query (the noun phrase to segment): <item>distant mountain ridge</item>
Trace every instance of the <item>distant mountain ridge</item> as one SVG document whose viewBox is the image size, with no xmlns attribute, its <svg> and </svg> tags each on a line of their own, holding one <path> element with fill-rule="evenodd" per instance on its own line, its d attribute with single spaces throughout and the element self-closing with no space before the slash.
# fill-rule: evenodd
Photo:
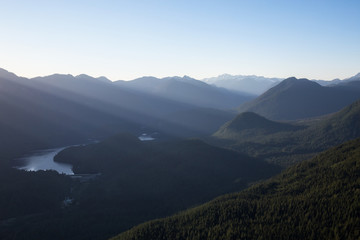
<svg viewBox="0 0 360 240">
<path fill-rule="evenodd" d="M 124 88 L 138 91 L 149 94 L 154 95 L 182 103 L 190 104 L 190 103 L 199 107 L 222 109 L 229 109 L 237 107 L 240 104 L 255 97 L 249 94 L 239 93 L 207 84 L 207 83 L 185 76 L 183 77 L 168 77 L 159 79 L 154 77 L 144 77 L 129 81 L 118 81 L 114 83 Z"/>
<path fill-rule="evenodd" d="M 145 130 L 166 132 L 167 136 L 182 137 L 191 137 L 210 134 L 233 117 L 235 113 L 223 110 L 238 105 L 246 100 L 250 100 L 252 96 L 235 93 L 225 89 L 212 86 L 203 82 L 187 77 L 172 77 L 161 79 L 147 77 L 124 84 L 144 85 L 142 90 L 122 86 L 123 83 L 112 82 L 104 77 L 94 78 L 84 74 L 73 76 L 69 74 L 55 74 L 48 76 L 29 79 L 18 76 L 0 68 L 0 109 L 3 114 L 0 123 L 2 134 L 0 138 L 1 146 L 1 156 L 10 157 L 35 148 L 48 147 L 63 144 L 67 142 L 80 142 L 84 139 L 97 137 L 101 138 L 125 129 L 139 134 Z M 346 94 L 326 94 L 330 100 L 321 100 L 322 105 L 313 101 L 304 93 L 302 98 L 310 102 L 304 109 L 291 102 L 294 96 L 301 91 L 296 90 L 290 97 L 279 102 L 271 100 L 256 104 L 264 95 L 244 105 L 251 107 L 243 111 L 253 111 L 272 119 L 293 119 L 294 115 L 288 116 L 281 109 L 295 112 L 295 118 L 334 112 L 348 102 L 359 96 L 359 81 L 344 82 L 326 90 L 345 93 Z M 311 115 L 303 113 L 312 109 Z M 297 100 L 297 104 L 301 105 L 303 100 Z M 24 149 L 15 147 L 21 145 Z"/>
<path fill-rule="evenodd" d="M 239 112 L 252 111 L 272 120 L 292 120 L 301 119 L 319 116 L 335 112 L 360 98 L 360 88 L 356 89 L 350 86 L 342 85 L 338 84 L 334 86 L 325 87 L 306 79 L 297 79 L 293 77 L 284 80 L 255 99 L 240 106 Z"/>
<path fill-rule="evenodd" d="M 223 74 L 216 77 L 201 79 L 205 82 L 216 86 L 225 88 L 231 90 L 246 93 L 257 95 L 261 94 L 270 88 L 274 86 L 284 79 L 280 78 L 269 78 L 261 76 L 249 75 L 237 75 Z"/>
<path fill-rule="evenodd" d="M 154 95 L 122 88 L 104 77 L 96 78 L 83 74 L 75 77 L 69 74 L 55 74 L 48 76 L 29 79 L 18 76 L 0 68 L 0 110 L 3 114 L 0 123 L 0 129 L 2 133 L 0 137 L 0 155 L 2 159 L 15 157 L 31 150 L 87 141 L 88 138 L 100 138 L 126 130 L 140 135 L 142 131 L 161 131 L 168 136 L 179 136 L 184 137 L 199 134 L 190 121 L 198 121 L 214 110 L 201 111 L 192 118 L 186 118 L 187 110 L 196 111 L 197 106 L 190 103 L 183 103 Z M 226 112 L 222 113 L 222 110 L 213 111 L 217 118 L 214 123 L 210 118 L 203 125 L 202 134 L 208 134 L 232 117 Z M 175 122 L 170 122 L 165 118 L 174 114 L 188 119 L 185 132 L 184 127 Z"/>
<path fill-rule="evenodd" d="M 357 74 L 351 77 L 343 79 L 344 80 L 337 79 L 339 78 L 330 81 L 318 80 L 312 80 L 323 86 L 333 86 L 339 84 L 341 84 L 353 81 L 360 81 L 360 73 Z"/>
<path fill-rule="evenodd" d="M 224 74 L 216 77 L 206 78 L 201 80 L 209 84 L 212 84 L 216 86 L 225 88 L 229 90 L 242 92 L 243 93 L 248 93 L 256 95 L 262 94 L 271 88 L 275 86 L 285 79 L 283 78 L 275 78 L 277 77 L 270 78 L 261 76 L 251 75 L 236 75 Z M 352 77 L 341 80 L 339 79 L 335 79 L 330 81 L 320 80 L 310 80 L 317 83 L 323 86 L 332 86 L 343 83 L 351 81 L 356 81 L 360 80 L 360 72 L 358 74 Z"/>
</svg>

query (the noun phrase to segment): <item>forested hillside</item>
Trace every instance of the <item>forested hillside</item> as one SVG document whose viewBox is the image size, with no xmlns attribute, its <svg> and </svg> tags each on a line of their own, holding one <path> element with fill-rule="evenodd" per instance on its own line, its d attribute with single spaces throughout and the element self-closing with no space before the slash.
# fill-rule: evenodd
<svg viewBox="0 0 360 240">
<path fill-rule="evenodd" d="M 305 159 L 329 148 L 360 136 L 360 101 L 355 102 L 336 113 L 316 119 L 288 123 L 271 121 L 254 113 L 243 113 L 239 115 L 234 119 L 223 125 L 208 141 L 221 146 L 237 150 L 255 157 L 259 157 L 284 166 L 288 166 L 294 163 Z"/>
<path fill-rule="evenodd" d="M 311 160 L 305 161 L 290 168 L 281 174 L 265 182 L 238 193 L 223 196 L 203 205 L 164 219 L 156 220 L 140 225 L 112 239 L 114 240 L 149 239 L 197 240 L 202 239 L 314 239 L 358 239 L 360 235 L 360 139 L 356 139 L 322 153 Z"/>
<path fill-rule="evenodd" d="M 11 190 L 18 191 L 27 184 L 9 185 L 9 190 L 0 188 L 3 199 L 0 212 L 8 212 L 4 219 L 0 218 L 0 239 L 60 239 L 105 239 L 140 223 L 156 218 L 168 216 L 177 212 L 203 203 L 223 194 L 239 191 L 258 181 L 266 179 L 280 172 L 280 168 L 256 158 L 249 157 L 234 151 L 212 146 L 198 139 L 163 141 L 140 141 L 137 137 L 130 134 L 119 134 L 98 143 L 68 148 L 56 155 L 55 160 L 71 163 L 76 174 L 94 174 L 90 180 L 76 175 L 72 182 L 67 176 L 61 176 L 54 186 L 54 190 L 59 189 L 57 196 L 49 191 L 49 197 L 45 191 L 48 186 L 47 182 L 40 184 L 36 182 L 36 186 L 28 189 L 36 189 L 31 192 L 24 191 L 24 199 L 13 198 Z M 64 209 L 60 209 L 61 204 L 65 197 L 71 198 L 73 202 Z M 19 174 L 19 177 L 8 178 L 8 183 L 13 179 L 24 181 L 32 174 Z M 6 207 L 14 205 L 11 199 L 23 204 L 19 211 Z M 45 197 L 38 202 L 43 204 L 44 208 L 39 208 L 34 199 L 34 194 Z M 52 208 L 45 208 L 45 204 L 52 204 Z M 26 210 L 32 215 L 23 215 Z M 25 204 L 29 198 L 29 206 Z"/>
</svg>

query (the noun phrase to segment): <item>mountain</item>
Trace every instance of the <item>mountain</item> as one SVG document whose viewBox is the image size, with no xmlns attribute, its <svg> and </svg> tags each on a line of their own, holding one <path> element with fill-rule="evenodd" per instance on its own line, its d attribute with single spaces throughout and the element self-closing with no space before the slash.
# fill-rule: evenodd
<svg viewBox="0 0 360 240">
<path fill-rule="evenodd" d="M 335 79 L 330 81 L 322 80 L 311 80 L 317 83 L 322 86 L 330 86 L 338 84 L 342 82 L 343 81 L 339 79 Z"/>
<path fill-rule="evenodd" d="M 219 88 L 194 79 L 187 76 L 181 77 L 169 77 L 160 79 L 153 77 L 146 77 L 140 78 L 130 81 L 117 81 L 116 84 L 124 88 L 134 90 L 153 95 L 181 103 L 192 104 L 198 107 L 221 109 L 229 109 L 237 107 L 240 104 L 253 98 L 253 95 L 247 94 L 242 94 L 227 90 L 223 88 Z"/>
<path fill-rule="evenodd" d="M 359 91 L 360 89 L 360 78 L 356 80 L 347 81 L 343 81 L 337 85 L 338 87 L 349 88 L 353 89 L 355 91 Z"/>
<path fill-rule="evenodd" d="M 313 145 L 313 142 L 318 142 L 318 146 L 320 146 L 324 149 L 352 139 L 356 138 L 360 136 L 360 122 L 358 121 L 360 118 L 360 100 L 351 104 L 340 111 L 331 115 L 320 121 L 314 122 L 304 134 L 303 132 L 304 138 L 306 134 L 308 136 L 304 139 L 309 145 Z"/>
<path fill-rule="evenodd" d="M 36 149 L 50 147 L 67 143 L 75 143 L 79 141 L 85 141 L 90 138 L 111 132 L 113 127 L 118 130 L 123 129 L 134 129 L 134 124 L 108 113 L 89 105 L 92 103 L 89 99 L 82 97 L 80 101 L 75 101 L 59 91 L 57 95 L 41 90 L 36 83 L 28 79 L 20 78 L 13 74 L 6 76 L 3 73 L 0 78 L 0 111 L 3 113 L 0 122 L 0 126 L 1 134 L 0 139 L 1 161 L 23 154 L 28 151 Z M 111 122 L 113 126 L 105 126 Z"/>
<path fill-rule="evenodd" d="M 259 95 L 263 93 L 270 88 L 274 86 L 284 79 L 278 78 L 268 78 L 260 76 L 251 75 L 247 76 L 243 75 L 234 75 L 224 74 L 217 77 L 207 78 L 201 80 L 209 84 L 216 85 L 214 86 L 225 88 L 232 91 L 236 91 L 242 93 L 246 93 L 255 95 Z"/>
<path fill-rule="evenodd" d="M 293 77 L 285 80 L 280 83 L 255 99 L 240 106 L 239 111 L 242 112 L 251 111 L 263 116 L 272 120 L 292 120 L 301 119 L 319 116 L 335 112 L 360 98 L 360 89 L 355 88 L 348 86 L 342 86 L 338 85 L 326 87 L 320 85 L 312 81 L 305 79 L 297 79 Z"/>
<path fill-rule="evenodd" d="M 41 90 L 46 91 L 54 95 L 61 95 L 63 97 L 70 98 L 74 101 L 82 101 L 85 96 L 89 102 L 85 103 L 107 112 L 108 110 L 112 114 L 120 114 L 124 117 L 128 117 L 132 121 L 138 121 L 143 124 L 145 121 L 141 122 L 141 117 L 145 118 L 148 116 L 158 116 L 176 111 L 185 109 L 191 106 L 186 106 L 173 101 L 168 101 L 156 96 L 151 96 L 147 94 L 132 91 L 119 87 L 114 83 L 103 78 L 95 78 L 85 75 L 80 75 L 75 77 L 71 75 L 56 74 L 48 76 L 35 78 L 31 79 L 31 83 L 37 83 L 37 85 Z M 114 111 L 114 107 L 119 110 Z"/>
<path fill-rule="evenodd" d="M 357 74 L 349 78 L 344 79 L 343 81 L 347 82 L 352 81 L 360 81 L 360 73 Z"/>
<path fill-rule="evenodd" d="M 215 77 L 207 78 L 200 80 L 209 84 L 216 85 L 214 86 L 225 88 L 232 91 L 236 91 L 242 93 L 246 93 L 256 95 L 260 95 L 262 94 L 271 88 L 275 86 L 283 80 L 283 78 L 269 78 L 261 76 L 251 75 L 236 75 L 225 74 Z M 320 80 L 310 80 L 317 83 L 322 86 L 332 86 L 346 82 L 351 81 L 356 81 L 360 80 L 360 72 L 358 74 L 352 77 L 341 80 L 339 79 L 335 79 L 330 81 Z"/>
<path fill-rule="evenodd" d="M 3 69 L 0 69 L 0 110 L 3 114 L 0 123 L 1 134 L 0 139 L 0 151 L 1 163 L 10 160 L 32 150 L 87 142 L 89 138 L 94 139 L 101 139 L 125 130 L 139 135 L 147 131 L 159 131 L 163 136 L 178 137 L 185 137 L 194 136 L 200 132 L 196 129 L 200 121 L 207 121 L 201 126 L 210 126 L 200 129 L 201 134 L 209 134 L 231 118 L 228 113 L 219 110 L 213 114 L 219 117 L 215 118 L 206 118 L 210 111 L 198 110 L 197 103 L 191 103 L 187 104 L 146 93 L 127 89 L 112 82 L 104 77 L 96 78 L 83 74 L 78 76 L 59 74 L 29 79 L 20 77 Z M 170 121 L 172 116 L 181 116 L 185 118 L 188 111 L 192 111 L 192 117 L 187 119 L 186 126 L 178 121 Z"/>
<path fill-rule="evenodd" d="M 78 96 L 89 98 L 91 99 L 84 103 L 115 115 L 118 115 L 145 128 L 149 128 L 153 131 L 159 131 L 164 134 L 171 135 L 178 137 L 190 137 L 212 133 L 217 128 L 227 121 L 231 119 L 234 115 L 225 110 L 198 107 L 199 103 L 210 101 L 206 99 L 211 91 L 204 90 L 206 93 L 202 95 L 196 88 L 206 89 L 208 86 L 202 82 L 188 78 L 168 78 L 154 80 L 161 82 L 165 81 L 171 83 L 175 79 L 179 82 L 186 82 L 186 92 L 182 92 L 178 85 L 172 85 L 171 89 L 166 88 L 164 91 L 168 94 L 175 92 L 183 97 L 190 97 L 183 101 L 153 92 L 159 86 L 153 83 L 151 79 L 156 79 L 145 77 L 137 80 L 126 82 L 125 86 L 117 82 L 112 82 L 105 78 L 95 78 L 85 75 L 76 76 L 55 74 L 50 76 L 31 79 L 42 84 L 47 88 L 45 90 L 50 92 L 55 95 L 65 91 L 62 95 L 70 95 L 74 101 L 78 101 Z M 191 92 L 194 87 L 198 99 L 191 99 Z M 217 103 L 221 104 L 222 99 L 216 98 L 212 101 L 218 101 Z M 136 86 L 136 88 L 128 87 L 128 84 Z M 226 95 L 221 97 L 226 99 Z"/>
<path fill-rule="evenodd" d="M 0 78 L 1 78 L 12 80 L 20 78 L 19 77 L 13 73 L 10 72 L 4 69 L 0 68 Z"/>
<path fill-rule="evenodd" d="M 360 153 L 360 138 L 329 150 L 308 161 L 303 162 L 287 170 L 281 174 L 265 182 L 252 187 L 239 193 L 231 194 L 220 197 L 208 203 L 167 218 L 155 220 L 140 225 L 111 239 L 113 240 L 142 239 L 263 239 L 358 239 L 360 235 L 358 227 L 360 223 L 359 213 L 360 195 L 359 189 L 360 169 L 359 159 Z"/>
<path fill-rule="evenodd" d="M 321 118 L 294 122 L 277 122 L 269 120 L 254 113 L 241 113 L 234 119 L 223 125 L 218 131 L 214 133 L 212 138 L 207 139 L 210 143 L 236 150 L 252 156 L 261 158 L 271 162 L 286 166 L 305 159 L 329 148 L 355 138 L 360 137 L 360 109 L 360 100 L 353 103 L 336 113 Z"/>
<path fill-rule="evenodd" d="M 73 182 L 65 196 L 71 199 L 73 203 L 65 208 L 46 212 L 40 212 L 29 211 L 32 215 L 16 215 L 12 209 L 6 210 L 9 219 L 0 219 L 0 239 L 7 239 L 42 239 L 105 239 L 142 222 L 152 219 L 166 216 L 210 200 L 216 196 L 246 188 L 249 184 L 269 177 L 279 172 L 280 168 L 260 160 L 243 155 L 233 151 L 211 146 L 198 139 L 163 141 L 141 141 L 135 136 L 123 133 L 111 137 L 98 143 L 68 148 L 59 153 L 55 158 L 56 161 L 68 162 L 73 164 L 74 173 L 96 173 L 91 180 L 81 180 L 81 175 L 73 176 Z M 0 202 L 3 198 L 4 205 L 0 205 L 1 213 L 2 207 L 13 206 L 11 199 L 11 191 L 1 187 L 0 192 L 8 195 L 0 195 Z M 62 196 L 65 189 L 61 189 L 62 185 L 60 181 L 57 188 L 62 190 L 58 195 Z M 46 183 L 38 184 L 37 186 L 48 190 Z M 34 206 L 30 205 L 21 207 L 25 209 Z M 36 193 L 43 193 L 35 187 Z M 49 199 L 50 203 L 54 203 L 54 199 Z M 48 203 L 44 199 L 41 203 Z M 19 202 L 24 203 L 20 198 Z"/>
<path fill-rule="evenodd" d="M 311 80 L 323 86 L 333 86 L 338 84 L 342 84 L 354 81 L 360 81 L 360 73 L 357 74 L 349 78 L 346 78 L 342 80 L 338 79 L 339 78 L 330 81 L 318 80 Z"/>
<path fill-rule="evenodd" d="M 194 108 L 186 105 L 141 93 L 135 93 L 116 87 L 113 83 L 102 78 L 98 79 L 83 75 L 77 76 L 57 74 L 45 77 L 31 79 L 21 78 L 2 69 L 0 77 L 0 109 L 3 114 L 0 123 L 1 134 L 0 139 L 0 151 L 2 160 L 17 157 L 31 150 L 71 144 L 85 142 L 90 138 L 95 139 L 100 139 L 118 132 L 126 130 L 140 135 L 144 129 L 155 128 L 162 115 L 169 114 L 177 111 Z M 182 129 L 173 127 L 171 134 L 175 134 Z"/>
<path fill-rule="evenodd" d="M 232 139 L 247 138 L 251 137 L 255 135 L 264 134 L 270 134 L 278 132 L 282 132 L 299 130 L 301 127 L 285 123 L 277 122 L 269 120 L 255 113 L 251 112 L 245 112 L 240 114 L 233 119 L 222 126 L 214 135 L 215 137 L 225 139 Z"/>
</svg>

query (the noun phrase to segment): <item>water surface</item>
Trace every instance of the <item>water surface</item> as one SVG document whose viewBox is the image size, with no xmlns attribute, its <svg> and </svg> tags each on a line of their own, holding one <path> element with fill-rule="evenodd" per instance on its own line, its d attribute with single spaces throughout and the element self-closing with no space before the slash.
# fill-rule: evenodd
<svg viewBox="0 0 360 240">
<path fill-rule="evenodd" d="M 143 133 L 142 135 L 138 137 L 141 141 L 151 141 L 156 139 L 149 134 Z"/>
<path fill-rule="evenodd" d="M 54 156 L 62 150 L 70 146 L 52 149 L 48 149 L 31 152 L 30 154 L 19 159 L 16 159 L 22 164 L 17 169 L 29 171 L 48 170 L 54 170 L 60 173 L 63 173 L 69 175 L 73 175 L 72 166 L 71 164 L 62 163 L 54 162 Z M 138 137 L 142 141 L 151 141 L 156 139 L 149 134 L 145 133 Z M 97 142 L 96 140 L 92 142 Z"/>
<path fill-rule="evenodd" d="M 17 167 L 17 169 L 25 170 L 27 171 L 50 170 L 54 170 L 60 173 L 63 173 L 69 175 L 73 175 L 72 166 L 71 164 L 61 163 L 54 162 L 54 156 L 62 150 L 66 148 L 67 147 L 60 147 L 62 148 L 58 148 L 42 150 L 33 152 L 27 156 L 25 156 L 19 159 L 22 164 L 23 162 L 23 166 Z"/>
</svg>

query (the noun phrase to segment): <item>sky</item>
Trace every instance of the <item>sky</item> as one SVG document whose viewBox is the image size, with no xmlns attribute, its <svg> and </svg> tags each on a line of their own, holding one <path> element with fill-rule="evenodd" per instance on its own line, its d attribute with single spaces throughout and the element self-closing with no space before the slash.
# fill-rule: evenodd
<svg viewBox="0 0 360 240">
<path fill-rule="evenodd" d="M 328 80 L 350 77 L 360 72 L 360 1 L 342 0 L 285 0 L 281 1 L 263 0 L 190 0 L 63 0 L 59 1 L 37 0 L 0 0 L 0 67 L 21 76 L 28 77 L 43 76 L 57 73 L 77 75 L 83 73 L 96 77 L 105 76 L 112 80 L 129 80 L 144 76 L 166 77 L 187 75 L 199 79 L 225 74 L 240 75 L 254 75 L 285 78 L 292 76 L 302 78 Z"/>
</svg>

